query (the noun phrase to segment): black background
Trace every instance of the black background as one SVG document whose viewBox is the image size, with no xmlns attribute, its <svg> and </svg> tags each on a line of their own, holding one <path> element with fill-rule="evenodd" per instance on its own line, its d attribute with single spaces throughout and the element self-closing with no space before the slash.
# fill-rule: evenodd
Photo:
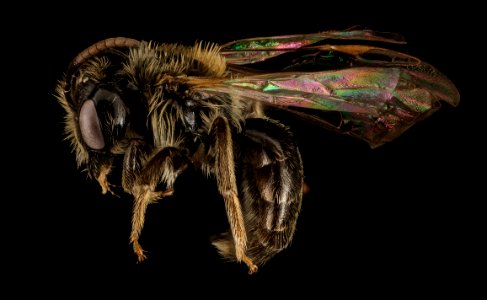
<svg viewBox="0 0 487 300">
<path fill-rule="evenodd" d="M 470 233 L 476 221 L 469 210 L 479 198 L 474 192 L 480 179 L 472 173 L 485 167 L 480 142 L 483 132 L 480 86 L 472 86 L 476 61 L 474 27 L 474 8 L 462 8 L 446 4 L 433 8 L 425 8 L 419 3 L 391 1 L 388 5 L 359 5 L 348 3 L 293 4 L 229 3 L 221 5 L 178 3 L 149 4 L 136 2 L 111 6 L 85 2 L 70 8 L 58 6 L 46 14 L 39 14 L 25 40 L 40 38 L 41 42 L 31 42 L 29 47 L 37 47 L 40 58 L 23 56 L 29 63 L 28 69 L 20 70 L 44 85 L 38 89 L 21 79 L 24 89 L 37 90 L 33 102 L 22 107 L 29 129 L 22 129 L 13 137 L 27 144 L 14 152 L 22 156 L 13 176 L 21 203 L 21 218 L 23 231 L 14 238 L 20 242 L 12 278 L 38 284 L 35 290 L 55 294 L 65 288 L 69 295 L 99 289 L 94 296 L 106 291 L 110 293 L 153 292 L 154 298 L 176 291 L 183 296 L 192 292 L 221 294 L 230 297 L 246 294 L 257 297 L 262 294 L 315 293 L 321 297 L 336 295 L 386 295 L 390 296 L 466 292 L 476 280 L 463 284 L 470 261 Z M 246 265 L 224 262 L 209 243 L 209 237 L 224 230 L 226 225 L 223 203 L 213 183 L 193 173 L 186 174 L 177 182 L 175 195 L 150 206 L 141 242 L 148 253 L 148 260 L 138 265 L 128 243 L 132 201 L 127 195 L 120 198 L 101 195 L 99 186 L 77 170 L 70 146 L 63 138 L 63 112 L 53 96 L 55 86 L 73 57 L 84 48 L 104 38 L 122 36 L 145 40 L 191 44 L 197 40 L 223 43 L 240 38 L 314 32 L 333 29 L 345 29 L 357 25 L 376 30 L 402 33 L 409 43 L 401 49 L 434 65 L 456 84 L 461 94 L 461 104 L 455 108 L 445 106 L 431 117 L 413 127 L 393 142 L 373 150 L 363 143 L 346 136 L 339 136 L 306 124 L 291 122 L 303 157 L 306 179 L 311 191 L 305 196 L 293 244 L 253 275 L 248 275 Z"/>
</svg>

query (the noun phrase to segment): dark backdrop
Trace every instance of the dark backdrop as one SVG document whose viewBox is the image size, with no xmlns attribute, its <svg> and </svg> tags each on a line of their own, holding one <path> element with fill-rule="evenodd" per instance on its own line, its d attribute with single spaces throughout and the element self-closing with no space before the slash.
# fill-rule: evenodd
<svg viewBox="0 0 487 300">
<path fill-rule="evenodd" d="M 253 4 L 245 2 L 216 5 L 165 3 L 152 4 L 134 2 L 112 6 L 86 2 L 70 8 L 59 6 L 48 14 L 42 14 L 32 27 L 30 38 L 41 37 L 41 42 L 34 43 L 44 57 L 31 64 L 29 73 L 45 84 L 29 110 L 30 129 L 21 131 L 28 153 L 22 161 L 28 164 L 20 172 L 33 186 L 20 192 L 26 199 L 23 204 L 28 229 L 20 236 L 22 258 L 16 261 L 15 278 L 39 283 L 42 291 L 57 293 L 64 286 L 70 295 L 100 287 L 108 287 L 109 293 L 153 291 L 156 298 L 176 290 L 181 295 L 192 292 L 212 292 L 230 297 L 246 294 L 252 296 L 263 294 L 286 295 L 292 291 L 317 293 L 321 298 L 337 293 L 344 295 L 416 295 L 422 290 L 431 295 L 441 292 L 464 292 L 464 287 L 459 282 L 467 258 L 464 251 L 470 244 L 466 203 L 476 198 L 473 191 L 477 180 L 471 173 L 470 168 L 483 170 L 484 164 L 479 139 L 482 125 L 477 88 L 466 87 L 474 80 L 470 69 L 476 62 L 469 30 L 476 26 L 468 16 L 476 10 L 446 4 L 433 8 L 425 8 L 419 3 L 397 2 L 381 5 L 342 3 Z M 72 58 L 80 51 L 95 42 L 108 37 L 123 36 L 139 39 L 190 44 L 197 40 L 225 42 L 240 38 L 345 29 L 356 25 L 376 30 L 402 33 L 409 43 L 401 49 L 431 63 L 457 84 L 462 98 L 460 106 L 454 109 L 446 106 L 430 118 L 416 125 L 395 141 L 374 150 L 350 137 L 335 135 L 307 124 L 292 123 L 303 157 L 306 179 L 311 191 L 305 196 L 294 240 L 291 246 L 273 259 L 256 274 L 248 276 L 246 265 L 224 262 L 208 241 L 210 236 L 223 230 L 226 225 L 222 199 L 218 196 L 214 183 L 194 174 L 186 174 L 176 184 L 177 194 L 150 206 L 141 241 L 148 252 L 148 260 L 138 265 L 128 243 L 132 200 L 125 196 L 118 198 L 101 195 L 98 185 L 77 170 L 70 146 L 63 138 L 62 127 L 63 113 L 53 97 L 53 90 Z"/>
</svg>

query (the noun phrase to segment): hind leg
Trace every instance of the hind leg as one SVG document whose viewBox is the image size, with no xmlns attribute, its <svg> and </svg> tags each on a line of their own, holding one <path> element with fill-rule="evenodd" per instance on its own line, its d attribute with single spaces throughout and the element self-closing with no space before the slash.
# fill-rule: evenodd
<svg viewBox="0 0 487 300">
<path fill-rule="evenodd" d="M 227 240 L 233 242 L 226 251 L 232 251 L 232 255 L 238 262 L 243 261 L 249 268 L 249 273 L 251 274 L 257 271 L 257 265 L 246 255 L 247 239 L 247 232 L 245 225 L 241 204 L 238 195 L 238 191 L 235 172 L 234 146 L 230 127 L 228 121 L 222 117 L 217 117 L 213 122 L 210 134 L 213 140 L 211 144 L 212 151 L 211 155 L 214 156 L 214 166 L 218 189 L 223 198 L 225 203 L 225 207 L 230 227 L 231 237 Z"/>
<path fill-rule="evenodd" d="M 240 139 L 241 161 L 242 167 L 241 172 L 240 193 L 243 206 L 245 225 L 248 236 L 248 255 L 256 264 L 261 265 L 273 256 L 288 246 L 292 239 L 296 226 L 296 222 L 300 211 L 303 191 L 303 170 L 301 158 L 291 132 L 287 127 L 274 120 L 259 118 L 246 119 L 246 126 Z M 232 259 L 232 249 L 231 236 L 223 235 L 214 239 L 213 243 L 224 257 Z"/>
</svg>

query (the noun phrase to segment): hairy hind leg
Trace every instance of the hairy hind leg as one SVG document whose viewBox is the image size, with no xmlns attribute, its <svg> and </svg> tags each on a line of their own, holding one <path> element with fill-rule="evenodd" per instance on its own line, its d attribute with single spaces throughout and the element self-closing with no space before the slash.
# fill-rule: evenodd
<svg viewBox="0 0 487 300">
<path fill-rule="evenodd" d="M 271 119 L 256 118 L 246 120 L 246 126 L 243 132 L 242 151 L 242 170 L 241 193 L 249 241 L 248 252 L 250 257 L 260 264 L 264 263 L 273 256 L 288 246 L 291 241 L 295 231 L 297 219 L 300 211 L 304 186 L 303 181 L 303 166 L 298 148 L 293 138 L 292 132 L 283 124 Z"/>
<path fill-rule="evenodd" d="M 215 160 L 215 173 L 219 192 L 223 196 L 227 215 L 230 226 L 230 230 L 233 244 L 231 248 L 237 261 L 242 261 L 248 266 L 250 274 L 255 273 L 258 269 L 257 265 L 246 255 L 247 239 L 247 235 L 245 227 L 241 204 L 238 195 L 238 191 L 235 173 L 235 165 L 234 148 L 230 126 L 225 118 L 221 117 L 217 117 L 214 121 L 209 135 L 213 138 L 212 149 Z"/>
</svg>

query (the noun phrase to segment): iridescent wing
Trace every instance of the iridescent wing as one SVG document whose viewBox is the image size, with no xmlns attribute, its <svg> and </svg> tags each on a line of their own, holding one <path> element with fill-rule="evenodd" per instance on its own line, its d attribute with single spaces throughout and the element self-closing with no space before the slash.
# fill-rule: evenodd
<svg viewBox="0 0 487 300">
<path fill-rule="evenodd" d="M 459 94 L 453 83 L 435 68 L 415 57 L 396 51 L 378 46 L 357 44 L 321 44 L 327 40 L 344 40 L 353 42 L 362 41 L 400 44 L 405 42 L 399 35 L 369 31 L 351 30 L 349 31 L 334 31 L 314 34 L 245 39 L 223 45 L 221 53 L 226 57 L 230 72 L 228 79 L 216 84 L 198 84 L 198 91 L 213 94 L 224 94 L 250 101 L 258 101 L 274 106 L 290 109 L 296 109 L 297 113 L 304 114 L 327 127 L 364 140 L 372 147 L 376 147 L 394 139 L 410 127 L 439 109 L 443 101 L 455 107 L 459 102 Z M 317 112 L 332 112 L 339 115 L 338 122 L 327 118 L 326 114 L 317 114 Z"/>
<path fill-rule="evenodd" d="M 326 40 L 365 41 L 370 41 L 401 44 L 405 42 L 403 36 L 393 33 L 389 33 L 366 30 L 352 30 L 341 31 L 328 31 L 312 34 L 292 35 L 269 37 L 263 37 L 244 39 L 231 42 L 223 45 L 220 52 L 227 60 L 228 64 L 240 65 L 253 63 L 266 60 L 273 57 L 289 52 L 308 47 L 309 46 Z"/>
</svg>

